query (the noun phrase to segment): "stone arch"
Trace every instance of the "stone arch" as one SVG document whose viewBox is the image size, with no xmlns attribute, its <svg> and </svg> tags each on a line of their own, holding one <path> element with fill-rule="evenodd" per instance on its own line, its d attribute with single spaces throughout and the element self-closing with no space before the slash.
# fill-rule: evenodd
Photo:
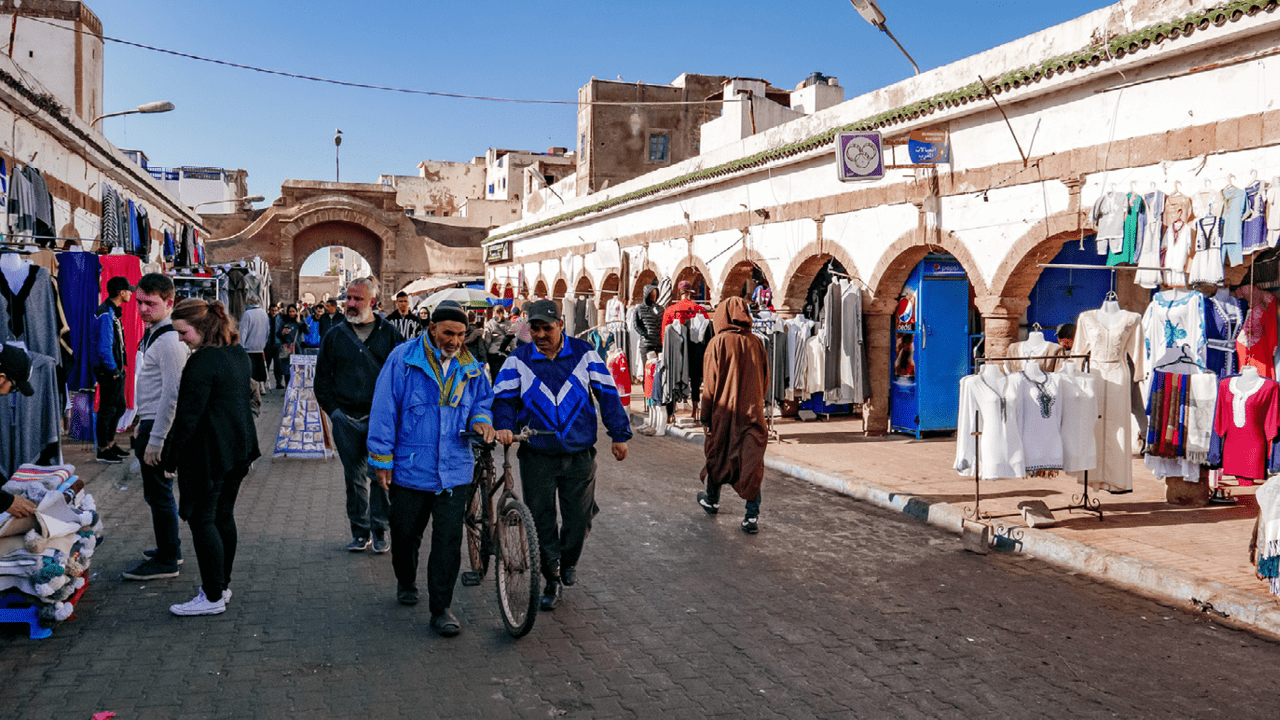
<svg viewBox="0 0 1280 720">
<path fill-rule="evenodd" d="M 638 303 L 643 302 L 643 293 L 644 289 L 647 285 L 656 283 L 661 276 L 656 266 L 651 261 L 647 261 L 635 276 L 635 280 L 633 281 L 631 297 L 633 303 Z"/>
<path fill-rule="evenodd" d="M 939 241 L 925 244 L 920 241 L 920 232 L 916 230 L 905 233 L 886 249 L 867 283 L 872 293 L 871 307 L 866 310 L 869 314 L 889 314 L 894 310 L 900 292 L 907 278 L 919 262 L 927 255 L 941 251 L 951 254 L 960 262 L 977 297 L 984 297 L 987 293 L 986 284 L 968 248 L 950 232 L 944 234 Z"/>
<path fill-rule="evenodd" d="M 608 301 L 618 296 L 621 289 L 621 280 L 620 275 L 616 272 L 611 272 L 606 275 L 601 283 L 600 289 L 598 295 L 597 307 L 603 310 L 607 305 Z"/>
<path fill-rule="evenodd" d="M 1026 298 L 1044 271 L 1038 265 L 1052 261 L 1066 242 L 1078 240 L 1085 234 L 1079 222 L 1079 215 L 1074 212 L 1063 212 L 1039 222 L 1013 244 L 995 274 L 991 283 L 990 294 L 1007 298 Z"/>
<path fill-rule="evenodd" d="M 568 292 L 568 283 L 562 274 L 558 274 L 552 286 L 551 299 L 558 301 L 562 301 Z"/>
<path fill-rule="evenodd" d="M 539 275 L 534 284 L 533 289 L 533 299 L 545 299 L 548 295 L 548 285 L 544 276 Z"/>
<path fill-rule="evenodd" d="M 717 285 L 720 289 L 719 300 L 724 300 L 741 290 L 747 279 L 751 277 L 751 268 L 755 267 L 761 271 L 770 290 L 776 291 L 777 287 L 768 264 L 758 252 L 747 248 L 739 248 L 731 257 Z"/>
<path fill-rule="evenodd" d="M 279 271 L 286 276 L 286 281 L 293 297 L 298 297 L 298 271 L 302 261 L 321 248 L 333 246 L 346 246 L 362 255 L 384 287 L 389 285 L 384 260 L 388 250 L 395 247 L 395 233 L 371 214 L 358 207 L 330 200 L 302 213 L 284 227 L 280 235 L 283 247 L 289 252 L 283 256 Z"/>
<path fill-rule="evenodd" d="M 853 278 L 858 279 L 857 268 L 847 251 L 838 244 L 820 239 L 802 248 L 793 258 L 784 276 L 786 285 L 781 294 L 775 294 L 775 306 L 799 314 L 802 309 L 813 280 L 828 260 L 835 259 Z"/>
<path fill-rule="evenodd" d="M 701 259 L 693 256 L 688 256 L 677 264 L 672 273 L 673 285 L 677 285 L 683 281 L 692 281 L 696 277 L 701 277 L 706 285 L 708 299 L 714 297 L 713 277 L 706 265 Z"/>
</svg>

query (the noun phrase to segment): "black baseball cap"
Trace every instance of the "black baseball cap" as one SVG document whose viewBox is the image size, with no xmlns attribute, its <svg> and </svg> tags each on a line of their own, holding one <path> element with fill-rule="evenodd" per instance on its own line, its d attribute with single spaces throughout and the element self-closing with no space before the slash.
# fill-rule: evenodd
<svg viewBox="0 0 1280 720">
<path fill-rule="evenodd" d="M 527 316 L 528 322 L 540 321 L 551 323 L 561 321 L 559 310 L 554 301 L 544 299 L 534 301 L 525 305 L 524 312 Z"/>
<path fill-rule="evenodd" d="M 124 276 L 116 276 L 111 278 L 107 282 L 107 293 L 108 297 L 113 297 L 119 293 L 126 290 L 131 291 L 135 289 Z"/>
<path fill-rule="evenodd" d="M 7 343 L 0 346 L 0 372 L 10 379 L 23 395 L 31 397 L 34 393 L 34 389 L 30 382 L 31 363 L 30 358 L 26 351 L 20 347 Z"/>
</svg>

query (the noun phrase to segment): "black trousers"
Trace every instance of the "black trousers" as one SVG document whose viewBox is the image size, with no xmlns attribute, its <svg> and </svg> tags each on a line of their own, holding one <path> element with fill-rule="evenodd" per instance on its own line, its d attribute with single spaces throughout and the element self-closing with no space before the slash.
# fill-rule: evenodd
<svg viewBox="0 0 1280 720">
<path fill-rule="evenodd" d="M 407 589 L 416 589 L 420 545 L 428 522 L 432 527 L 427 583 L 430 612 L 434 615 L 442 613 L 450 607 L 460 568 L 464 514 L 471 487 L 470 483 L 437 493 L 412 489 L 392 484 L 389 493 L 389 519 L 393 570 L 400 586 Z"/>
<path fill-rule="evenodd" d="M 547 582 L 558 581 L 559 567 L 572 567 L 578 564 L 595 515 L 600 511 L 594 499 L 596 462 L 596 449 L 592 448 L 567 455 L 553 455 L 540 453 L 522 445 L 518 451 L 523 497 L 534 518 L 540 545 L 542 572 Z M 560 518 L 557 524 L 557 504 Z"/>
<path fill-rule="evenodd" d="M 119 377 L 109 372 L 95 373 L 99 388 L 99 406 L 96 424 L 96 441 L 99 449 L 106 448 L 114 444 L 117 426 L 126 411 L 125 384 L 122 369 Z"/>
<path fill-rule="evenodd" d="M 230 472 L 221 479 L 214 482 L 209 492 L 193 502 L 188 519 L 205 595 L 210 602 L 217 602 L 229 584 L 237 547 L 238 536 L 234 516 L 234 506 L 243 480 L 250 468 L 246 466 Z"/>
</svg>

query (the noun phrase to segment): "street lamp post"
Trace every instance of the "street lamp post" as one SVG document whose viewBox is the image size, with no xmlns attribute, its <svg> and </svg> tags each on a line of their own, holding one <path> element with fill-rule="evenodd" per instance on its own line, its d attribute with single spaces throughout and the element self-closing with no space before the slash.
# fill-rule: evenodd
<svg viewBox="0 0 1280 720">
<path fill-rule="evenodd" d="M 920 69 L 914 60 L 887 27 L 886 17 L 877 4 L 876 0 L 849 0 L 856 11 L 867 21 L 889 37 L 911 64 L 916 74 L 920 75 Z"/>
<path fill-rule="evenodd" d="M 174 103 L 166 101 L 158 101 L 141 105 L 134 109 L 105 114 L 97 117 L 91 122 L 91 126 L 95 125 L 104 118 L 119 116 L 130 114 L 148 114 L 169 112 L 175 109 Z"/>
<path fill-rule="evenodd" d="M 340 182 L 340 146 L 342 142 L 342 132 L 340 129 L 336 129 L 334 138 L 335 152 L 335 182 Z"/>
</svg>

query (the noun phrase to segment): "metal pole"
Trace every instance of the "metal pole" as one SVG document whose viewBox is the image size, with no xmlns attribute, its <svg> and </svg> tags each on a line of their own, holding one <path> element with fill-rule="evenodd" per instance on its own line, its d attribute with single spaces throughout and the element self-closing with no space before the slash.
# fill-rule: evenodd
<svg viewBox="0 0 1280 720">
<path fill-rule="evenodd" d="M 335 144 L 335 182 L 340 182 L 340 146 Z"/>
<path fill-rule="evenodd" d="M 920 75 L 920 70 L 917 64 L 901 44 L 887 27 L 887 24 L 883 23 L 877 26 L 877 27 L 889 37 L 908 60 L 912 66 L 916 75 Z"/>
</svg>

